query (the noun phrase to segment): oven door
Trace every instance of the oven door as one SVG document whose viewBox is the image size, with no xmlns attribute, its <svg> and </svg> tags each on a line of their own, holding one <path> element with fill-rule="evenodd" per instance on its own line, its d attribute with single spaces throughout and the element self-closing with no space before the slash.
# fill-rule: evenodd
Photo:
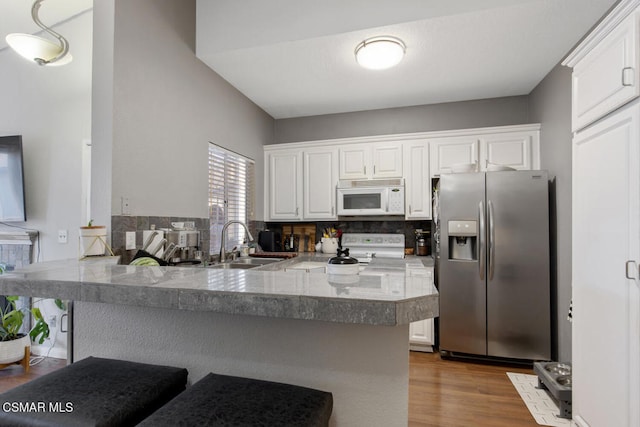
<svg viewBox="0 0 640 427">
<path fill-rule="evenodd" d="M 348 216 L 377 215 L 382 215 L 387 214 L 388 206 L 388 188 L 372 187 L 362 187 L 360 188 L 337 188 L 338 211 L 338 215 Z"/>
</svg>

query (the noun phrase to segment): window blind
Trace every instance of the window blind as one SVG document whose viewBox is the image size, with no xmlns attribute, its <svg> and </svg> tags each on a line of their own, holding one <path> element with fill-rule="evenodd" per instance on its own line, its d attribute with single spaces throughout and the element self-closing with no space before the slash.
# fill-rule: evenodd
<svg viewBox="0 0 640 427">
<path fill-rule="evenodd" d="M 221 246 L 222 230 L 225 223 L 231 220 L 241 221 L 247 225 L 254 215 L 255 185 L 255 161 L 211 143 L 209 143 L 209 198 L 208 202 L 210 223 L 210 254 L 218 254 Z M 234 224 L 228 227 L 226 235 L 225 248 L 230 250 L 241 245 L 245 239 L 246 232 L 242 226 Z"/>
</svg>

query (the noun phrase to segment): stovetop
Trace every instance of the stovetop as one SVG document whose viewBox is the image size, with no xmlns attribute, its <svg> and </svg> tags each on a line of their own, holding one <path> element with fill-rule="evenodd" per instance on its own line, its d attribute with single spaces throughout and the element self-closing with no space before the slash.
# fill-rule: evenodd
<svg viewBox="0 0 640 427">
<path fill-rule="evenodd" d="M 342 248 L 349 248 L 349 255 L 357 259 L 361 263 L 365 263 L 370 262 L 373 257 L 378 258 L 404 258 L 405 238 L 404 234 L 380 233 L 346 233 L 342 235 Z"/>
</svg>

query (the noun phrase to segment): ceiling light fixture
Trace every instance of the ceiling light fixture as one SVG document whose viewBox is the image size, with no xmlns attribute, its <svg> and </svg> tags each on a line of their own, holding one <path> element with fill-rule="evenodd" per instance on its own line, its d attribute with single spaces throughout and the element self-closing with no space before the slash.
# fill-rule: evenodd
<svg viewBox="0 0 640 427">
<path fill-rule="evenodd" d="M 380 36 L 367 39 L 358 44 L 355 50 L 356 61 L 364 68 L 378 70 L 386 69 L 397 65 L 402 59 L 405 53 L 406 47 L 403 41 L 397 38 L 389 36 Z"/>
<path fill-rule="evenodd" d="M 41 4 L 45 0 L 36 0 L 32 7 L 31 13 L 33 21 L 46 32 L 58 39 L 59 43 L 37 36 L 29 34 L 17 33 L 13 33 L 6 36 L 6 41 L 9 46 L 20 55 L 26 59 L 35 62 L 39 65 L 54 66 L 67 64 L 73 59 L 69 51 L 69 43 L 65 38 L 42 23 L 37 15 Z"/>
</svg>

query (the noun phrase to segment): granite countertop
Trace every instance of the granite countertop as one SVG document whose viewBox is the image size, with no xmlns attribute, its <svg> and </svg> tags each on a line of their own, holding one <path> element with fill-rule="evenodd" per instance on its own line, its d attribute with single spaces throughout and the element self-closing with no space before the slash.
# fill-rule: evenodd
<svg viewBox="0 0 640 427">
<path fill-rule="evenodd" d="M 315 266 L 325 262 L 331 256 L 305 254 L 295 258 L 247 270 L 185 267 L 161 267 L 117 265 L 104 260 L 66 260 L 33 264 L 20 270 L 0 275 L 0 293 L 91 302 L 198 311 L 211 311 L 232 314 L 377 325 L 399 325 L 438 316 L 438 293 L 433 283 L 433 269 L 429 267 L 429 260 L 411 256 L 403 260 L 375 260 L 357 276 L 332 276 L 313 270 L 297 269 L 294 265 L 307 262 Z"/>
</svg>

